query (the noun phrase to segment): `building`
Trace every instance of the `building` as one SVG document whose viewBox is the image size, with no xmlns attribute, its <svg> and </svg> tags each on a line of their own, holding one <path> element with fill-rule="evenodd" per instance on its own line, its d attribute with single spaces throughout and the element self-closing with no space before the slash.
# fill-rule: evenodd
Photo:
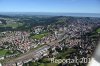
<svg viewBox="0 0 100 66">
<path fill-rule="evenodd" d="M 0 65 L 1 66 L 2 66 L 1 62 Z"/>
<path fill-rule="evenodd" d="M 4 56 L 2 56 L 1 55 L 0 60 L 3 60 L 4 58 Z"/>
</svg>

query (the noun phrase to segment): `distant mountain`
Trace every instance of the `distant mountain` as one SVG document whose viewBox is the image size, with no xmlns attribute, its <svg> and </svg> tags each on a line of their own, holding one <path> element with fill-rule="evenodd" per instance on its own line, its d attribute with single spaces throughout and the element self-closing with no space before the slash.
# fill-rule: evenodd
<svg viewBox="0 0 100 66">
<path fill-rule="evenodd" d="M 58 13 L 44 12 L 0 12 L 0 15 L 4 15 L 13 16 L 17 15 L 18 16 L 28 15 L 26 16 L 35 15 L 39 15 L 40 17 L 40 15 L 44 16 L 42 15 L 47 16 L 70 16 L 83 17 L 100 17 L 100 13 Z"/>
<path fill-rule="evenodd" d="M 0 13 L 0 17 L 7 18 L 7 17 L 12 18 L 8 15 L 1 15 Z"/>
</svg>

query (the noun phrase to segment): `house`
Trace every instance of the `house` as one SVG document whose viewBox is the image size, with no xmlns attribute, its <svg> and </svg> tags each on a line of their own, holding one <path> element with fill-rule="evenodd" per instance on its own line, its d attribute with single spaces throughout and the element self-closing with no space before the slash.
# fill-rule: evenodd
<svg viewBox="0 0 100 66">
<path fill-rule="evenodd" d="M 0 24 L 2 24 L 2 21 L 0 21 Z"/>
<path fill-rule="evenodd" d="M 1 55 L 0 60 L 3 60 L 4 58 L 4 56 L 2 56 Z"/>
<path fill-rule="evenodd" d="M 1 66 L 2 66 L 1 62 L 0 65 Z"/>
</svg>

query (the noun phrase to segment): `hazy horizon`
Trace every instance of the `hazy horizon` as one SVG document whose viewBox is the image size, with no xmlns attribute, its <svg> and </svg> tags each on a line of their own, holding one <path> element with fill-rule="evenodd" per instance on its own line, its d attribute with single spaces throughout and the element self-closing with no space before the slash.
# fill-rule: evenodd
<svg viewBox="0 0 100 66">
<path fill-rule="evenodd" d="M 0 12 L 0 15 L 41 15 L 54 16 L 70 16 L 83 17 L 100 17 L 100 13 L 63 13 L 51 12 Z"/>
</svg>

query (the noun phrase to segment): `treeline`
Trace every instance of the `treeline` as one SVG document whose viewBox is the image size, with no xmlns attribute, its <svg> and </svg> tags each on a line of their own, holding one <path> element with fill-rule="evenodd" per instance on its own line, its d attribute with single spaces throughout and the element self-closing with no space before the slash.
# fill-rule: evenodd
<svg viewBox="0 0 100 66">
<path fill-rule="evenodd" d="M 89 23 L 87 24 L 94 23 L 92 24 L 96 23 L 100 23 L 100 18 L 90 17 L 78 17 L 64 16 L 46 16 L 48 17 L 44 16 L 46 17 L 42 16 L 21 16 L 17 17 L 19 16 L 15 16 L 13 17 L 19 19 L 18 23 L 19 22 L 20 22 L 24 24 L 24 25 L 19 27 L 15 29 L 14 30 L 28 30 L 32 28 L 32 27 L 39 26 L 45 26 L 50 25 L 54 24 L 52 25 L 56 24 L 55 25 L 59 24 L 63 26 L 64 25 L 66 24 L 67 25 L 71 23 L 79 22 L 82 23 Z M 11 27 L 5 27 L 7 28 L 3 27 L 5 28 L 0 28 L 0 31 L 4 30 L 2 31 L 9 30 L 13 30 Z M 0 16 L 0 17 L 4 17 L 2 16 Z"/>
</svg>

